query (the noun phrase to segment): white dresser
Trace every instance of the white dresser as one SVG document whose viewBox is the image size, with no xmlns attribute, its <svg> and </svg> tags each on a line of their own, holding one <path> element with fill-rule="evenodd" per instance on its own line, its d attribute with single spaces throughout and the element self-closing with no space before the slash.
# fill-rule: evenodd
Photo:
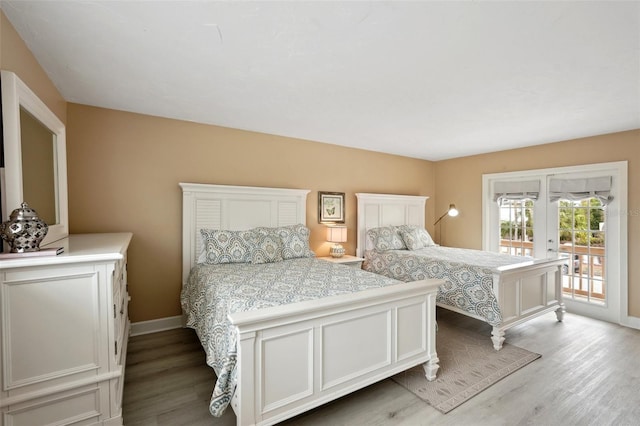
<svg viewBox="0 0 640 426">
<path fill-rule="evenodd" d="M 64 253 L 60 255 L 0 260 L 0 353 L 1 357 L 0 380 L 2 387 L 0 395 L 1 426 L 74 425 L 122 425 L 122 398 L 127 340 L 129 335 L 127 276 L 127 250 L 132 234 L 127 233 L 72 235 L 49 246 L 64 246 Z"/>
</svg>

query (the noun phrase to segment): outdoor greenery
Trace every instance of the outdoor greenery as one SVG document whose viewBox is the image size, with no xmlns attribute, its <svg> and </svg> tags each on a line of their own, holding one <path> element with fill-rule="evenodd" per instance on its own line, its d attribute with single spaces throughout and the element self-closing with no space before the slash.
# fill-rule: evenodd
<svg viewBox="0 0 640 426">
<path fill-rule="evenodd" d="M 560 201 L 559 217 L 560 243 L 572 242 L 572 231 L 575 230 L 574 244 L 579 245 L 604 246 L 604 233 L 600 231 L 600 223 L 604 223 L 605 219 L 605 215 L 603 207 L 600 201 L 596 197 L 578 202 L 564 201 Z"/>
<path fill-rule="evenodd" d="M 511 207 L 509 211 L 511 220 L 501 220 L 500 226 L 501 237 L 502 239 L 522 241 L 533 241 L 533 217 L 532 213 L 533 205 L 533 200 L 524 200 L 523 202 L 519 201 L 508 201 L 500 207 Z"/>
<path fill-rule="evenodd" d="M 600 201 L 594 198 L 574 202 L 563 200 L 559 202 L 559 215 L 560 243 L 571 243 L 577 245 L 604 246 L 604 233 L 600 229 L 600 224 L 605 222 L 605 211 Z M 501 220 L 500 229 L 502 239 L 522 241 L 533 241 L 533 219 L 532 215 L 533 201 L 529 200 L 510 202 L 510 220 Z M 506 203 L 500 207 L 508 208 Z M 573 239 L 571 233 L 576 233 Z"/>
</svg>

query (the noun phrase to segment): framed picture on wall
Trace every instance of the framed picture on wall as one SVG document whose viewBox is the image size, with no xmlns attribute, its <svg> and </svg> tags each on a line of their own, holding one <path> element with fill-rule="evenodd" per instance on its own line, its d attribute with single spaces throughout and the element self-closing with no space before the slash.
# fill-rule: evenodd
<svg viewBox="0 0 640 426">
<path fill-rule="evenodd" d="M 345 193 L 331 192 L 322 192 L 318 191 L 318 223 L 345 223 Z"/>
</svg>

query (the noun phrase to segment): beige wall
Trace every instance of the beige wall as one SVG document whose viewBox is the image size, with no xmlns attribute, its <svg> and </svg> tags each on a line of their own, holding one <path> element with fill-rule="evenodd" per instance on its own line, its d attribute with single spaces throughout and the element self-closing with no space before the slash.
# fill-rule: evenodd
<svg viewBox="0 0 640 426">
<path fill-rule="evenodd" d="M 436 198 L 434 202 L 435 212 L 439 213 L 445 211 L 449 203 L 455 203 L 460 211 L 460 216 L 454 219 L 448 218 L 443 221 L 441 229 L 443 245 L 482 249 L 482 174 L 599 163 L 618 161 L 628 161 L 628 210 L 626 214 L 628 222 L 628 239 L 629 315 L 640 318 L 640 263 L 636 261 L 640 256 L 640 175 L 640 130 L 631 131 L 592 137 L 488 154 L 454 159 L 435 163 Z"/>
<path fill-rule="evenodd" d="M 132 298 L 130 315 L 133 322 L 180 315 L 179 294 L 181 286 L 181 194 L 178 183 L 185 182 L 300 188 L 311 190 L 307 204 L 307 225 L 312 229 L 311 246 L 319 255 L 328 255 L 329 244 L 324 241 L 324 226 L 317 224 L 317 191 L 346 192 L 346 221 L 349 241 L 345 245 L 348 255 L 355 252 L 356 203 L 355 192 L 397 193 L 434 196 L 433 163 L 426 161 L 219 127 L 97 108 L 69 103 L 67 132 L 70 227 L 71 233 L 121 231 L 132 231 L 134 235 L 130 249 L 129 271 L 130 291 Z M 433 218 L 432 206 L 427 203 L 426 217 Z"/>
<path fill-rule="evenodd" d="M 0 69 L 14 72 L 56 115 L 63 123 L 66 123 L 66 102 L 48 77 L 22 39 L 20 37 L 2 11 L 0 11 Z"/>
</svg>

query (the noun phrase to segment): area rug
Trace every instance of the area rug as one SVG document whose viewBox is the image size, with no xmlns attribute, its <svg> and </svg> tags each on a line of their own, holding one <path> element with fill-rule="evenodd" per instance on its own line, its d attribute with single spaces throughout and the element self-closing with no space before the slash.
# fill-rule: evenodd
<svg viewBox="0 0 640 426">
<path fill-rule="evenodd" d="M 439 321 L 436 342 L 436 347 L 440 366 L 436 380 L 430 382 L 426 380 L 422 366 L 418 366 L 392 377 L 392 379 L 441 412 L 447 413 L 508 375 L 541 357 L 540 355 L 506 343 L 500 351 L 495 351 L 489 336 L 471 332 Z"/>
</svg>

